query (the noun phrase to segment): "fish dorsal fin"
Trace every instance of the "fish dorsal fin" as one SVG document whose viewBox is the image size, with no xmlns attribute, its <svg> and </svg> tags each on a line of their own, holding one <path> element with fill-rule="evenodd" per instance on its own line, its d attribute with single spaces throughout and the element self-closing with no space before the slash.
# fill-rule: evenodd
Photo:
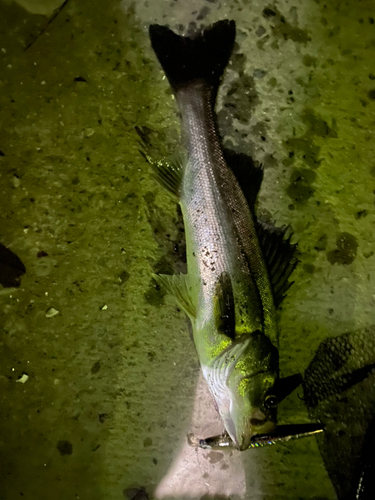
<svg viewBox="0 0 375 500">
<path fill-rule="evenodd" d="M 256 167 L 251 157 L 245 154 L 236 152 L 229 149 L 224 149 L 223 152 L 225 161 L 234 174 L 244 194 L 251 211 L 254 211 L 255 202 L 263 179 L 263 169 L 260 167 Z"/>
<path fill-rule="evenodd" d="M 288 290 L 294 282 L 289 282 L 289 278 L 299 261 L 296 256 L 297 246 L 290 243 L 292 234 L 289 226 L 285 226 L 278 228 L 258 219 L 257 224 L 257 231 L 259 242 L 264 258 L 272 288 L 275 307 L 279 307 Z M 289 236 L 285 238 L 288 232 Z"/>
<path fill-rule="evenodd" d="M 231 279 L 228 273 L 223 272 L 216 283 L 214 297 L 214 317 L 217 331 L 232 339 L 235 339 L 235 312 L 234 297 Z"/>
<path fill-rule="evenodd" d="M 187 163 L 188 159 L 187 153 L 184 151 L 179 151 L 167 158 L 160 160 L 155 160 L 142 150 L 140 150 L 141 154 L 151 165 L 159 183 L 169 191 L 175 198 L 179 199 L 181 182 L 182 182 L 183 173 Z"/>
<path fill-rule="evenodd" d="M 189 276 L 185 274 L 173 275 L 166 275 L 162 274 L 158 275 L 153 274 L 153 277 L 160 286 L 165 289 L 168 293 L 174 297 L 178 304 L 193 321 L 196 317 L 196 300 L 195 300 L 193 287 L 189 280 Z"/>
</svg>

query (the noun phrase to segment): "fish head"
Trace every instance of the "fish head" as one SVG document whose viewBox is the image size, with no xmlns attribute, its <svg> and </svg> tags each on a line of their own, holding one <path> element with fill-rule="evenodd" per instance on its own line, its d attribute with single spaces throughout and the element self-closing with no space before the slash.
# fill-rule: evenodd
<svg viewBox="0 0 375 500">
<path fill-rule="evenodd" d="M 241 451 L 249 448 L 251 439 L 254 435 L 271 433 L 276 429 L 277 415 L 277 400 L 272 390 L 277 378 L 277 374 L 271 370 L 268 370 L 242 379 L 239 383 L 235 382 L 230 388 L 229 420 L 227 418 L 227 429 L 237 447 Z"/>
<path fill-rule="evenodd" d="M 252 436 L 271 432 L 275 429 L 277 420 L 277 398 L 276 387 L 279 375 L 278 370 L 279 360 L 278 351 L 268 338 L 258 331 L 248 336 L 245 346 L 238 355 L 227 356 L 227 363 L 231 364 L 230 368 L 223 366 L 224 372 L 226 367 L 225 397 L 216 401 L 217 405 L 224 424 L 227 431 L 239 450 L 244 450 L 249 447 Z"/>
</svg>

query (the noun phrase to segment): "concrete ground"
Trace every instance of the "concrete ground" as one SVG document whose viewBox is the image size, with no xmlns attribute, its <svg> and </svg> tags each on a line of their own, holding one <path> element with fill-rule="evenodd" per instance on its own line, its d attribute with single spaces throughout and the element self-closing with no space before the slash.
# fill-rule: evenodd
<svg viewBox="0 0 375 500">
<path fill-rule="evenodd" d="M 153 180 L 151 171 L 139 153 L 135 126 L 145 126 L 162 154 L 178 142 L 178 119 L 172 95 L 148 43 L 147 26 L 154 21 L 177 29 L 205 25 L 222 18 L 237 20 L 237 46 L 220 91 L 217 113 L 225 144 L 252 155 L 266 169 L 257 210 L 262 216 L 293 227 L 301 261 L 293 276 L 295 282 L 280 310 L 281 373 L 285 376 L 306 369 L 321 341 L 328 337 L 374 324 L 374 211 L 375 29 L 371 0 L 349 3 L 282 0 L 267 4 L 261 0 L 224 2 L 209 0 L 87 1 L 0 0 L 0 241 L 20 258 L 27 269 L 19 288 L 1 288 L 0 379 L 0 499 L 114 500 L 124 498 L 247 500 L 330 500 L 336 498 L 314 438 L 241 453 L 197 450 L 187 446 L 186 433 L 207 437 L 222 429 L 203 381 L 185 317 L 172 300 L 155 287 L 151 273 L 185 271 L 182 220 L 174 202 Z M 309 422 L 300 389 L 280 406 L 280 423 Z"/>
</svg>

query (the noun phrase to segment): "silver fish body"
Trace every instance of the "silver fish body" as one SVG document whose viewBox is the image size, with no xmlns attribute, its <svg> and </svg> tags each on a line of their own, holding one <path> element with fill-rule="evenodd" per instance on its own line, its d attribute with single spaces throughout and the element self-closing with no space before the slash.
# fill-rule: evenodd
<svg viewBox="0 0 375 500">
<path fill-rule="evenodd" d="M 203 373 L 229 436 L 240 451 L 249 448 L 252 436 L 272 431 L 276 424 L 277 385 L 279 374 L 276 311 L 271 283 L 258 239 L 253 212 L 234 172 L 235 165 L 228 166 L 215 125 L 214 104 L 219 81 L 232 49 L 235 32 L 234 22 L 222 21 L 191 38 L 177 36 L 167 28 L 155 25 L 150 27 L 151 42 L 172 86 L 181 115 L 184 144 L 187 151 L 187 160 L 169 169 L 165 165 L 159 169 L 160 177 L 171 191 L 178 196 L 184 219 L 186 237 L 188 272 L 187 276 L 159 277 L 159 282 L 168 288 L 191 319 L 196 347 Z M 293 267 L 284 272 L 287 279 Z M 249 168 L 249 182 L 253 178 L 250 170 L 256 167 Z"/>
<path fill-rule="evenodd" d="M 189 158 L 184 171 L 180 197 L 180 204 L 183 211 L 186 235 L 189 274 L 193 272 L 201 284 L 198 306 L 199 310 L 196 322 L 202 326 L 208 322 L 212 322 L 215 291 L 220 276 L 224 273 L 230 276 L 235 300 L 236 322 L 236 337 L 249 332 L 261 331 L 270 338 L 277 348 L 277 330 L 274 305 L 269 280 L 257 237 L 253 218 L 246 200 L 235 176 L 226 164 L 217 133 L 213 114 L 211 89 L 202 82 L 198 82 L 176 92 L 176 97 L 182 117 L 182 125 L 188 140 L 187 146 Z"/>
<path fill-rule="evenodd" d="M 202 81 L 176 92 L 176 97 L 182 117 L 183 129 L 188 139 L 189 161 L 186 165 L 181 188 L 180 202 L 185 224 L 189 278 L 197 289 L 196 316 L 193 325 L 194 338 L 202 369 L 227 430 L 240 449 L 247 449 L 252 434 L 270 430 L 273 426 L 270 413 L 260 401 L 254 405 L 250 396 L 253 377 L 257 378 L 258 391 L 266 395 L 272 390 L 273 383 L 278 375 L 277 352 L 277 331 L 274 306 L 266 269 L 263 260 L 249 206 L 233 173 L 226 164 L 215 127 L 211 104 L 210 90 Z M 218 285 L 222 276 L 229 276 L 233 293 L 235 317 L 233 335 L 223 335 L 223 331 L 218 331 L 215 305 L 217 301 Z M 265 357 L 254 359 L 254 353 L 266 349 Z"/>
</svg>

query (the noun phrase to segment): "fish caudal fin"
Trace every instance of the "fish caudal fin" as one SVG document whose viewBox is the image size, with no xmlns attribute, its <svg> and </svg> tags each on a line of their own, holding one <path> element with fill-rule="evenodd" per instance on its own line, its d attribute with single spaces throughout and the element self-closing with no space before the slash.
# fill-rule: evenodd
<svg viewBox="0 0 375 500">
<path fill-rule="evenodd" d="M 175 93 L 187 84 L 197 80 L 203 80 L 214 88 L 217 89 L 221 77 L 230 57 L 235 39 L 235 21 L 222 20 L 212 25 L 190 37 L 181 36 L 176 34 L 167 27 L 158 25 L 150 25 L 149 33 L 152 46 Z"/>
</svg>

